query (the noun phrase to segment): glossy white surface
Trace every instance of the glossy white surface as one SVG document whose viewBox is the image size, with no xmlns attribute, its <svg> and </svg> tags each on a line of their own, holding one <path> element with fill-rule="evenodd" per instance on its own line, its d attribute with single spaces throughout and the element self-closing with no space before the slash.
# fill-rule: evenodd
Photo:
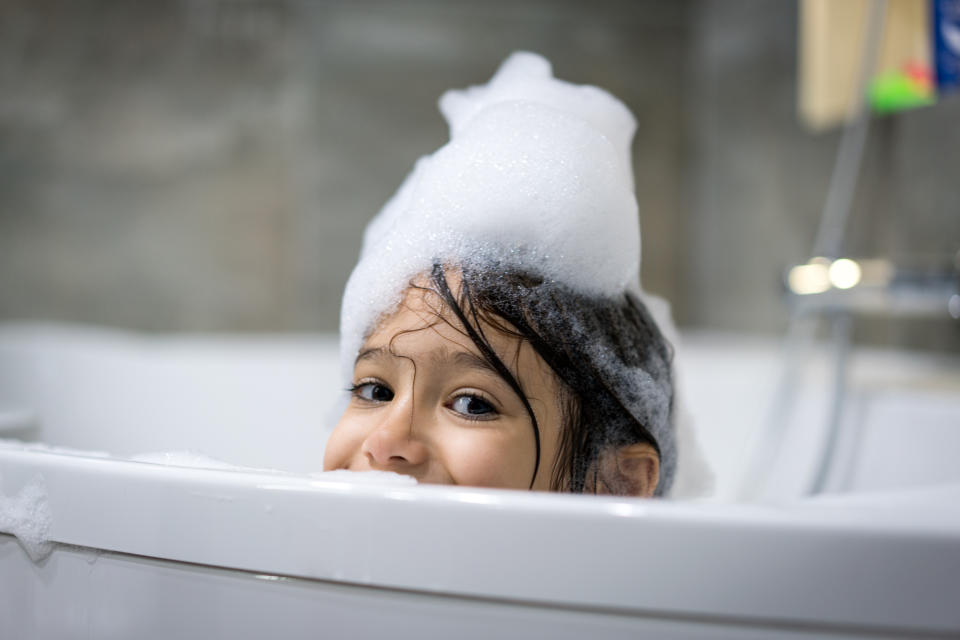
<svg viewBox="0 0 960 640">
<path fill-rule="evenodd" d="M 610 611 L 434 595 L 275 576 L 62 547 L 41 567 L 27 561 L 15 543 L 0 534 L 0 564 L 8 581 L 0 581 L 0 636 L 38 640 L 85 637 L 106 640 L 190 638 L 405 638 L 549 638 L 581 640 L 585 637 L 674 639 L 678 638 L 755 640 L 771 638 L 862 638 L 874 635 L 864 630 L 842 630 L 823 625 L 745 623 L 734 619 L 690 619 L 653 613 L 641 615 Z"/>
<path fill-rule="evenodd" d="M 662 615 L 838 626 L 960 632 L 956 595 L 960 593 L 960 514 L 952 506 L 960 503 L 960 486 L 859 505 L 857 499 L 808 501 L 789 507 L 757 507 L 660 502 L 443 487 L 379 487 L 285 476 L 189 469 L 64 455 L 0 450 L 4 491 L 14 491 L 39 474 L 46 484 L 53 521 L 50 538 L 58 542 L 157 558 L 280 575 L 418 591 Z"/>
<path fill-rule="evenodd" d="M 33 563 L 11 537 L 0 535 L 0 637 L 310 637 L 320 629 L 334 636 L 413 635 L 582 637 L 590 631 L 604 637 L 767 637 L 776 635 L 960 636 L 960 483 L 950 454 L 958 403 L 936 362 L 900 358 L 890 370 L 940 382 L 881 395 L 880 372 L 860 378 L 854 392 L 879 401 L 851 414 L 862 423 L 865 443 L 850 468 L 852 494 L 800 500 L 793 493 L 810 453 L 796 437 L 776 500 L 765 505 L 648 501 L 457 488 L 360 485 L 300 475 L 188 469 L 114 459 L 0 447 L 0 492 L 9 497 L 39 478 L 46 488 L 52 524 L 48 537 L 62 545 L 43 562 Z M 318 405 L 329 404 L 336 392 L 308 359 L 333 347 L 322 341 L 244 349 L 224 340 L 217 346 L 86 335 L 28 340 L 0 332 L 0 429 L 42 434 L 55 444 L 106 450 L 113 454 L 192 449 L 233 462 L 296 469 L 313 461 L 313 451 L 290 451 L 291 443 L 322 420 Z M 748 402 L 777 359 L 768 345 L 693 339 L 688 347 L 691 397 L 707 398 L 693 412 L 715 431 L 700 430 L 722 487 L 731 486 L 737 459 L 763 414 Z M 899 486 L 928 474 L 925 487 L 897 488 L 884 472 L 899 450 L 883 445 L 906 415 L 920 445 L 906 449 L 909 459 L 933 461 Z"/>
</svg>

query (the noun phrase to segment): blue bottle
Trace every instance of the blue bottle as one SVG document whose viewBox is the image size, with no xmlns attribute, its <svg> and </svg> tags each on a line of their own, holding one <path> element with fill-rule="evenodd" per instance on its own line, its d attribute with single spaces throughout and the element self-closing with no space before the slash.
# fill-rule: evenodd
<svg viewBox="0 0 960 640">
<path fill-rule="evenodd" d="M 960 85 L 960 0 L 933 0 L 933 21 L 934 62 L 936 71 L 936 80 L 938 93 L 942 94 L 957 89 Z"/>
</svg>

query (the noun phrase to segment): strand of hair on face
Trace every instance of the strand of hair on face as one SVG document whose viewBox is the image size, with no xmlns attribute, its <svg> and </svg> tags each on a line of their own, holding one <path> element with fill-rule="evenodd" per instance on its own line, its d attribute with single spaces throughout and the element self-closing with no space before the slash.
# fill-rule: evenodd
<svg viewBox="0 0 960 640">
<path fill-rule="evenodd" d="M 532 489 L 539 469 L 541 457 L 541 442 L 538 422 L 531 406 L 517 380 L 487 342 L 468 321 L 459 304 L 456 300 L 446 280 L 443 268 L 439 262 L 435 262 L 433 266 L 432 277 L 436 286 L 440 289 L 439 293 L 463 326 L 467 334 L 488 361 L 511 387 L 523 404 L 525 409 L 531 418 L 535 442 L 535 464 L 529 488 Z M 466 294 L 468 290 L 468 285 L 465 280 L 461 280 L 461 286 Z"/>
</svg>

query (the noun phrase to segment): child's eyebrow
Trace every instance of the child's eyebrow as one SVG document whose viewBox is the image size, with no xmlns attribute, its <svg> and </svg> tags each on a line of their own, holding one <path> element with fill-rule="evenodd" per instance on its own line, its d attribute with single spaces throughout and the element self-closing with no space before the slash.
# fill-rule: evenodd
<svg viewBox="0 0 960 640">
<path fill-rule="evenodd" d="M 490 364 L 487 360 L 478 355 L 468 351 L 457 351 L 451 358 L 449 350 L 435 355 L 440 359 L 446 359 L 452 361 L 452 363 L 458 366 L 475 369 L 492 374 L 499 378 L 501 375 L 494 366 Z"/>
<path fill-rule="evenodd" d="M 458 350 L 454 351 L 446 348 L 441 348 L 432 351 L 429 357 L 432 364 L 437 367 L 456 366 L 479 370 L 500 377 L 500 372 L 484 358 L 471 352 Z M 395 356 L 389 349 L 382 347 L 373 347 L 361 351 L 357 357 L 355 363 L 368 360 L 376 361 Z"/>
<path fill-rule="evenodd" d="M 365 360 L 378 360 L 390 354 L 384 347 L 377 347 L 375 348 L 369 348 L 362 351 L 356 356 L 355 364 Z"/>
</svg>

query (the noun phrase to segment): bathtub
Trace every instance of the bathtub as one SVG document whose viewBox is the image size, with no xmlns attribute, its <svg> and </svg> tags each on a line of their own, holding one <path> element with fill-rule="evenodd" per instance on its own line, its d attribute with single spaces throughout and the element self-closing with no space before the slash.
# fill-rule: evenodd
<svg viewBox="0 0 960 640">
<path fill-rule="evenodd" d="M 953 461 L 960 448 L 960 386 L 956 359 L 891 352 L 857 352 L 846 419 L 857 436 L 840 461 L 828 495 L 803 496 L 823 430 L 816 426 L 828 394 L 815 353 L 763 492 L 752 504 L 739 502 L 746 459 L 768 420 L 765 411 L 778 364 L 776 340 L 705 334 L 688 335 L 680 349 L 686 401 L 716 483 L 708 496 L 658 501 L 413 485 L 399 477 L 316 474 L 338 389 L 335 341 L 328 337 L 151 337 L 75 327 L 8 325 L 0 328 L 0 438 L 0 504 L 34 508 L 42 529 L 0 533 L 0 638 L 339 637 L 590 637 L 723 638 L 812 637 L 958 637 L 960 631 L 960 473 Z M 903 444 L 905 417 L 913 440 Z M 910 473 L 890 473 L 893 463 Z"/>
</svg>

